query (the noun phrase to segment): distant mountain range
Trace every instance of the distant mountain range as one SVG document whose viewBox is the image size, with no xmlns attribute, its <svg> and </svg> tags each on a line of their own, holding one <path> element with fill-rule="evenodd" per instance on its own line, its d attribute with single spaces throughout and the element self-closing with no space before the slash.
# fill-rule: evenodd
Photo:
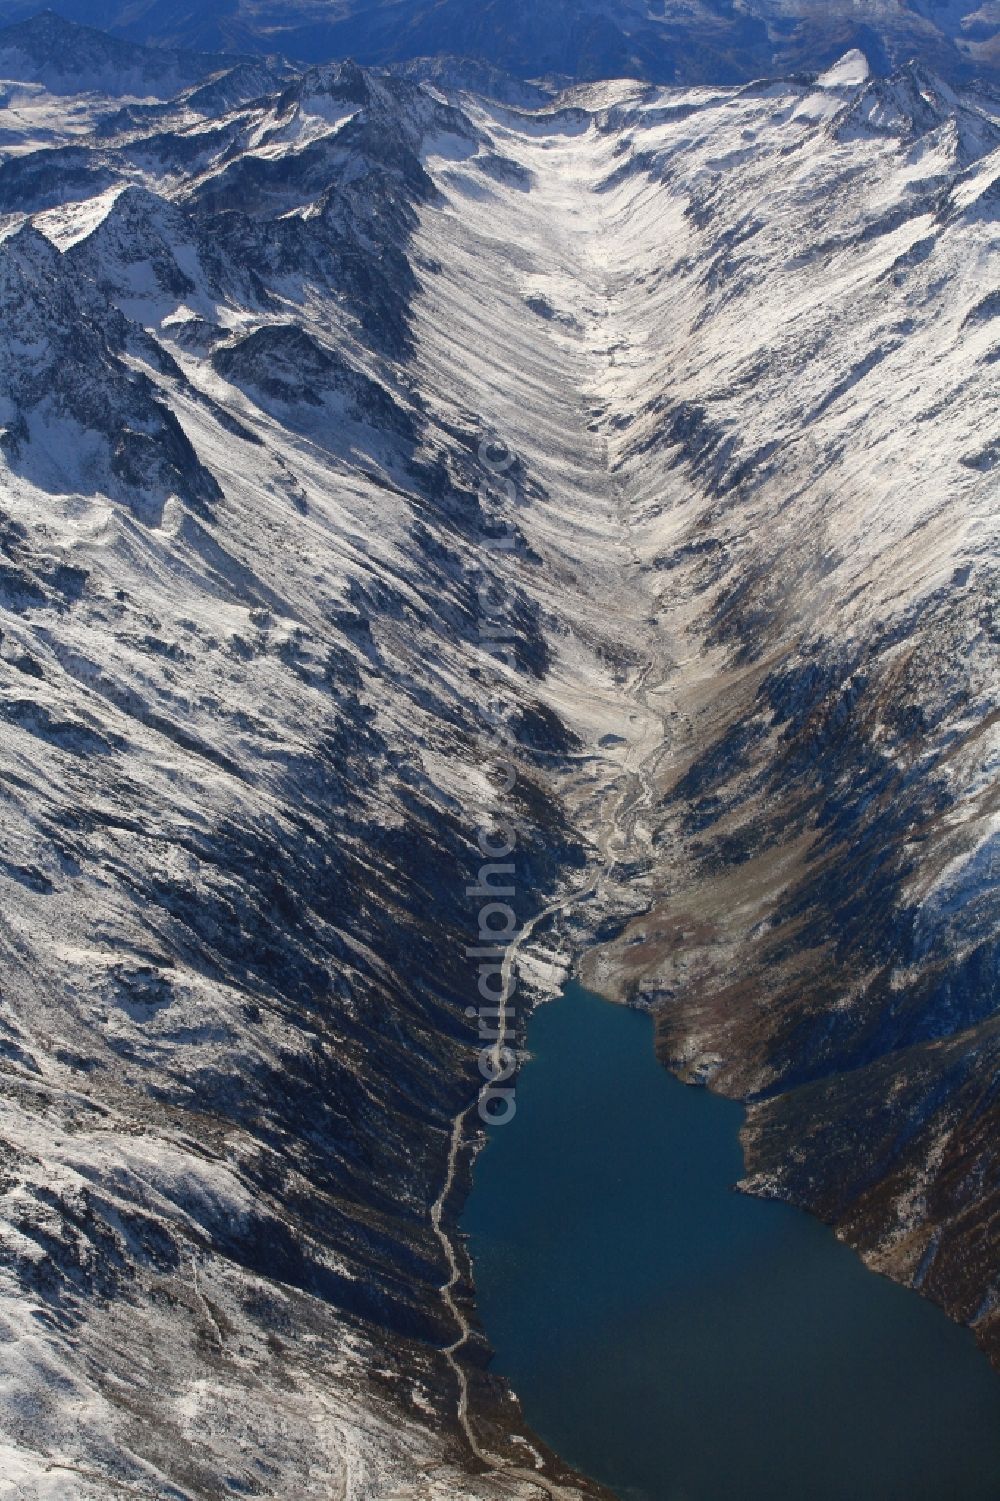
<svg viewBox="0 0 1000 1501">
<path fill-rule="evenodd" d="M 93 28 L 70 23 L 50 10 L 0 29 L 0 80 L 36 83 L 56 95 L 78 94 L 84 90 L 110 97 L 143 97 L 167 99 L 207 76 L 233 67 L 233 57 L 199 52 L 185 48 L 153 47 L 111 36 Z"/>
<path fill-rule="evenodd" d="M 63 17 L 104 29 L 122 39 L 191 50 L 278 53 L 310 63 L 349 56 L 366 65 L 395 64 L 423 56 L 456 54 L 501 68 L 523 79 L 551 73 L 582 81 L 627 76 L 661 82 L 731 82 L 825 66 L 853 47 L 863 50 L 875 71 L 883 73 L 914 57 L 951 81 L 1000 70 L 1000 12 L 992 0 L 976 6 L 973 0 L 756 0 L 744 5 L 732 0 L 449 0 L 208 0 L 200 6 L 173 0 L 59 0 Z M 34 0 L 2 0 L 0 18 L 22 20 L 38 9 Z"/>
</svg>

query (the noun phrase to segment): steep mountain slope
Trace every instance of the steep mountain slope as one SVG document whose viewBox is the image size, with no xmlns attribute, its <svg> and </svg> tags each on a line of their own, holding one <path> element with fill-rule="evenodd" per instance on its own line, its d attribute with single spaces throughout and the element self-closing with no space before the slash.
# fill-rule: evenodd
<svg viewBox="0 0 1000 1501">
<path fill-rule="evenodd" d="M 842 107 L 839 86 L 778 107 L 758 91 L 726 105 L 726 116 L 753 111 L 724 152 L 695 116 L 649 130 L 650 170 L 673 202 L 631 217 L 632 270 L 643 255 L 649 302 L 625 333 L 606 398 L 635 382 L 615 452 L 626 494 L 634 496 L 637 555 L 664 573 L 657 606 L 683 622 L 698 682 L 679 672 L 674 704 L 693 721 L 657 782 L 667 819 L 655 829 L 664 864 L 645 916 L 627 929 L 613 962 L 596 962 L 617 987 L 654 1005 L 664 1056 L 721 1089 L 755 1097 L 746 1134 L 752 1188 L 784 1194 L 822 1214 L 875 1265 L 938 1298 L 997 1354 L 994 1230 L 997 950 L 995 787 L 997 658 L 995 338 L 989 317 L 996 277 L 997 103 L 978 93 L 965 104 L 907 72 L 891 84 L 892 120 L 881 114 L 887 86 L 867 85 Z M 659 515 L 668 496 L 656 456 L 701 493 L 684 518 Z M 640 144 L 642 115 L 627 117 Z"/>
<path fill-rule="evenodd" d="M 568 123 L 567 164 L 555 186 L 591 176 L 588 202 L 546 205 L 532 234 L 528 207 L 507 233 L 528 322 L 539 313 L 557 341 L 583 337 L 586 428 L 606 439 L 605 479 L 627 527 L 629 654 L 644 673 L 640 704 L 654 752 L 635 789 L 651 853 L 620 872 L 633 896 L 644 882 L 648 908 L 609 950 L 590 950 L 584 971 L 600 985 L 655 1009 L 663 1056 L 690 1075 L 754 1100 L 746 1136 L 753 1189 L 788 1196 L 823 1214 L 875 1264 L 940 1299 L 996 1352 L 993 1229 L 997 893 L 993 867 L 997 691 L 995 339 L 997 100 L 979 90 L 964 100 L 914 70 L 865 84 L 851 59 L 813 88 L 651 95 L 613 104 L 598 131 L 606 146 L 593 167 Z M 525 398 L 515 300 L 502 302 L 489 359 L 510 359 L 510 400 L 498 419 L 548 494 L 566 494 L 566 459 Z M 595 222 L 581 268 L 552 272 L 551 223 Z M 449 343 L 430 383 L 443 386 L 462 313 L 442 304 L 432 318 Z M 461 377 L 464 391 L 490 389 L 478 330 Z M 491 206 L 469 247 L 470 271 L 499 240 Z M 585 744 L 597 740 L 596 726 L 572 717 L 568 684 L 554 701 Z M 547 182 L 555 146 L 529 164 Z"/>
<path fill-rule="evenodd" d="M 72 149 L 11 150 L 0 165 L 6 221 L 0 248 L 3 772 L 0 1258 L 3 1483 L 11 1496 L 525 1497 L 597 1495 L 523 1431 L 515 1401 L 490 1377 L 455 1219 L 471 1162 L 483 1040 L 476 1010 L 484 854 L 511 846 L 516 917 L 530 928 L 518 960 L 522 992 L 497 1043 L 517 1041 L 525 1000 L 550 993 L 574 953 L 597 985 L 655 1010 L 664 1060 L 749 1101 L 748 1187 L 806 1203 L 883 1269 L 941 1301 L 996 1353 L 996 694 L 996 222 L 999 108 L 988 88 L 957 92 L 916 68 L 873 82 L 854 56 L 820 79 L 725 89 L 594 85 L 532 112 L 339 65 L 106 112 Z"/>
</svg>

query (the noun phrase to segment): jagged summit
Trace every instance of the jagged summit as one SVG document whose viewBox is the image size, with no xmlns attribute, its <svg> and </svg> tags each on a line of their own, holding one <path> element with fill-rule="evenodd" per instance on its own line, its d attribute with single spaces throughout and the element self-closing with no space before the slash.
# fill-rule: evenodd
<svg viewBox="0 0 1000 1501">
<path fill-rule="evenodd" d="M 0 243 L 0 321 L 6 332 L 0 396 L 8 412 L 2 450 L 13 471 L 45 490 L 105 494 L 128 502 L 143 518 L 159 517 L 167 496 L 179 496 L 197 512 L 222 497 L 219 483 L 198 460 L 174 413 L 160 401 L 150 376 L 135 369 L 129 357 L 149 351 L 148 340 L 131 328 L 125 317 L 38 231 L 28 224 Z"/>
<path fill-rule="evenodd" d="M 963 165 L 993 151 L 1000 143 L 1000 102 L 988 91 L 956 90 L 917 61 L 912 59 L 888 78 L 870 78 L 834 123 L 838 138 L 845 141 L 883 133 L 914 142 L 935 132 L 951 131 L 954 159 Z"/>
<path fill-rule="evenodd" d="M 288 108 L 290 104 L 326 96 L 339 101 L 363 105 L 370 103 L 375 95 L 374 78 L 350 59 L 311 68 L 290 84 L 285 93 L 279 99 L 277 109 Z"/>
</svg>

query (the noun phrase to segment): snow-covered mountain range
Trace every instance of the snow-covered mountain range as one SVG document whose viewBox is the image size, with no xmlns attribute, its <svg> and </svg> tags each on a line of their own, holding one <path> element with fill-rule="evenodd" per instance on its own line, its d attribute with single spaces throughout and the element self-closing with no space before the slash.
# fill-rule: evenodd
<svg viewBox="0 0 1000 1501">
<path fill-rule="evenodd" d="M 573 956 L 601 989 L 653 1009 L 665 1062 L 749 1102 L 747 1188 L 809 1206 L 877 1267 L 940 1302 L 1000 1361 L 997 946 L 997 236 L 1000 99 L 985 83 L 957 89 L 915 64 L 876 79 L 856 52 L 823 74 L 744 86 L 584 85 L 551 102 L 443 64 L 428 83 L 338 64 L 295 73 L 276 63 L 200 64 L 168 91 L 146 81 L 105 98 L 95 52 L 80 83 L 0 36 L 6 72 L 0 181 L 2 984 L 0 991 L 0 1497 L 371 1498 L 597 1496 L 530 1437 L 476 1334 L 448 1357 L 475 1300 L 455 1225 L 475 1138 L 453 1128 L 481 1084 L 473 961 L 481 839 L 507 825 L 522 923 L 554 904 L 520 955 L 524 994 L 550 995 Z M 497 724 L 507 766 L 487 769 Z"/>
</svg>

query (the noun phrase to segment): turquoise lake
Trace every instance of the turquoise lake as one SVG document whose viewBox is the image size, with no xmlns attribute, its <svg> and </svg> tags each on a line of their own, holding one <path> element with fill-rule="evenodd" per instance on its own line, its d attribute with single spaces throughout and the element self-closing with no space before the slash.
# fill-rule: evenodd
<svg viewBox="0 0 1000 1501">
<path fill-rule="evenodd" d="M 571 983 L 560 999 L 537 1010 L 528 1028 L 531 1059 L 520 1073 L 516 1119 L 493 1132 L 476 1165 L 473 1190 L 462 1220 L 474 1259 L 480 1314 L 502 1372 L 522 1398 L 526 1420 L 564 1459 L 611 1487 L 623 1501 L 1000 1501 L 1000 1381 L 966 1332 L 921 1298 L 871 1273 L 816 1220 L 787 1206 L 753 1200 L 732 1190 L 743 1169 L 738 1141 L 742 1107 L 676 1081 L 655 1061 L 651 1018 L 611 1005 Z"/>
</svg>

